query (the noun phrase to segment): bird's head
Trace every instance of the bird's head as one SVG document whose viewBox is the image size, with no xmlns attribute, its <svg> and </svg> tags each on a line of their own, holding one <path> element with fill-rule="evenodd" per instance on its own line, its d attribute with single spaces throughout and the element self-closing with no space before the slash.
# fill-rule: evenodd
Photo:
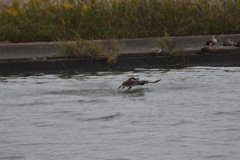
<svg viewBox="0 0 240 160">
<path fill-rule="evenodd" d="M 140 80 L 138 79 L 140 78 L 135 77 L 130 78 L 134 81 Z"/>
</svg>

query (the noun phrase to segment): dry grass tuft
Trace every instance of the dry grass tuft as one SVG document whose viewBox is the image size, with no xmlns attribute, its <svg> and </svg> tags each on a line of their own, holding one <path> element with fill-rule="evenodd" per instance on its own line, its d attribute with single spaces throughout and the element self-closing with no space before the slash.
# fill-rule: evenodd
<svg viewBox="0 0 240 160">
<path fill-rule="evenodd" d="M 81 59 L 82 58 L 88 58 L 97 60 L 106 59 L 108 66 L 111 66 L 115 64 L 117 60 L 118 56 L 120 56 L 122 54 L 123 48 L 121 45 L 114 40 L 100 41 L 92 41 L 94 40 L 88 41 L 84 40 L 78 37 L 77 37 L 75 41 L 69 42 L 64 42 L 59 45 L 60 53 L 61 51 L 60 56 L 65 56 L 65 57 Z"/>
</svg>

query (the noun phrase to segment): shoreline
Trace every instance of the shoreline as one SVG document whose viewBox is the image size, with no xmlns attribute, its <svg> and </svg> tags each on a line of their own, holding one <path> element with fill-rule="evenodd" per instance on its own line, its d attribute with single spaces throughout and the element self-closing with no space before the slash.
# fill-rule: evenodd
<svg viewBox="0 0 240 160">
<path fill-rule="evenodd" d="M 221 41 L 231 38 L 236 42 L 240 40 L 240 35 L 217 35 L 218 43 L 210 53 L 209 55 L 205 55 L 201 50 L 205 41 L 211 38 L 211 35 L 207 36 L 200 36 L 178 37 L 170 37 L 171 41 L 175 43 L 180 48 L 180 54 L 172 55 L 167 55 L 163 53 L 154 53 L 155 49 L 159 49 L 154 39 L 149 38 L 135 39 L 115 40 L 119 43 L 123 44 L 124 48 L 123 53 L 117 59 L 116 64 L 109 66 L 105 59 L 99 60 L 95 60 L 87 58 L 79 59 L 68 58 L 60 56 L 55 56 L 59 53 L 58 42 L 12 43 L 0 43 L 0 75 L 17 75 L 21 74 L 26 75 L 39 74 L 43 73 L 44 74 L 73 73 L 86 72 L 109 71 L 130 71 L 139 68 L 151 69 L 162 68 L 177 68 L 197 66 L 240 66 L 240 47 L 228 46 L 222 46 Z"/>
</svg>

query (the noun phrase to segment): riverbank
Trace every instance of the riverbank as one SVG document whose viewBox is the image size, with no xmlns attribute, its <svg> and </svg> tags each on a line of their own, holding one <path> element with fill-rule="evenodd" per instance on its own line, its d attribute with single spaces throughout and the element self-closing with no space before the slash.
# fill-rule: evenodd
<svg viewBox="0 0 240 160">
<path fill-rule="evenodd" d="M 23 74 L 37 74 L 44 73 L 48 74 L 59 73 L 93 72 L 98 71 L 127 71 L 142 68 L 150 69 L 157 68 L 172 68 L 196 66 L 240 66 L 240 48 L 233 46 L 222 46 L 220 42 L 227 39 L 231 39 L 236 42 L 239 41 L 240 35 L 217 35 L 218 43 L 207 55 L 201 51 L 204 42 L 211 38 L 211 36 L 200 36 L 178 37 L 170 37 L 171 42 L 175 45 L 179 52 L 175 54 L 167 54 L 163 49 L 161 53 L 156 53 L 153 51 L 160 49 L 157 43 L 156 39 L 136 39 L 114 40 L 123 46 L 122 54 L 117 59 L 115 64 L 109 65 L 105 59 L 96 60 L 91 58 L 86 57 L 79 59 L 64 57 L 60 55 L 59 44 L 58 42 L 51 42 L 47 43 L 43 42 L 39 43 L 0 43 L 0 75 Z"/>
</svg>

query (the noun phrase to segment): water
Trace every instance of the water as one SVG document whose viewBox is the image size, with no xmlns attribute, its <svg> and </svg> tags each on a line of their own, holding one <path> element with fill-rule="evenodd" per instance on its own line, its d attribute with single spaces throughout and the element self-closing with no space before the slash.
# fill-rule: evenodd
<svg viewBox="0 0 240 160">
<path fill-rule="evenodd" d="M 132 72 L 106 72 L 72 75 L 48 75 L 23 77 L 23 76 L 0 77 L 0 160 L 110 160 L 155 160 L 159 159 L 166 160 L 240 160 L 240 154 L 240 71 L 240 67 L 232 68 L 193 67 L 193 68 L 162 70 L 139 70 Z M 123 81 L 132 76 L 137 76 L 142 79 L 153 80 L 163 78 L 159 83 L 146 85 L 133 88 L 129 91 L 117 89 Z"/>
</svg>

